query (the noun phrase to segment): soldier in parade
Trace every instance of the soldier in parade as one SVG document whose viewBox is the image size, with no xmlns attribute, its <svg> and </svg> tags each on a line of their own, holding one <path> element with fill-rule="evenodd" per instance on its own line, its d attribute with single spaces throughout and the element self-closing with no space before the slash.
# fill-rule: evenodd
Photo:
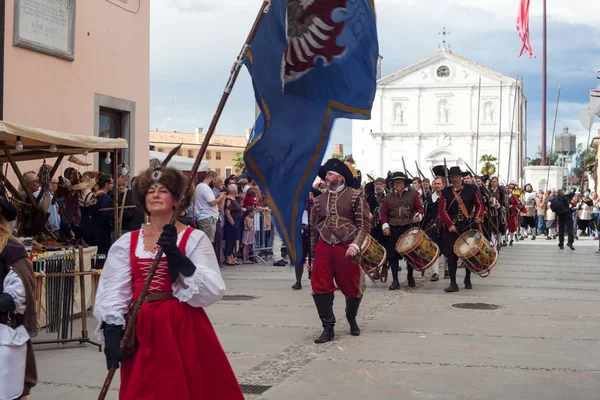
<svg viewBox="0 0 600 400">
<path fill-rule="evenodd" d="M 393 172 L 392 179 L 393 190 L 386 196 L 382 210 L 381 216 L 383 233 L 386 237 L 386 247 L 389 264 L 392 272 L 393 281 L 389 288 L 391 290 L 398 290 L 400 286 L 398 278 L 400 256 L 396 251 L 396 244 L 400 236 L 415 223 L 420 222 L 424 213 L 424 208 L 417 190 L 410 187 L 411 181 L 403 172 Z M 413 267 L 407 261 L 407 279 L 409 287 L 415 287 L 416 285 L 413 275 Z"/>
<path fill-rule="evenodd" d="M 445 174 L 443 166 L 437 166 L 432 169 L 436 176 L 432 182 L 433 192 L 426 197 L 427 207 L 423 226 L 426 233 L 436 245 L 441 248 L 441 231 L 443 227 L 443 223 L 439 217 L 438 206 L 439 199 L 445 187 L 444 178 Z M 449 276 L 446 258 L 442 253 L 437 262 L 432 265 L 432 275 L 430 280 L 434 282 L 439 280 L 440 267 L 444 269 L 444 277 L 446 280 Z"/>
<path fill-rule="evenodd" d="M 445 227 L 442 232 L 442 252 L 447 258 L 451 284 L 444 290 L 447 292 L 457 292 L 459 290 L 456 280 L 458 258 L 454 251 L 454 245 L 461 234 L 472 228 L 473 224 L 481 224 L 484 213 L 484 207 L 478 189 L 473 185 L 463 184 L 461 167 L 451 167 L 448 174 L 452 182 L 452 186 L 448 187 L 443 190 L 439 200 L 438 211 L 441 219 Z M 465 289 L 472 289 L 472 284 L 470 279 L 471 271 L 467 268 L 465 268 L 466 275 L 464 281 Z"/>
<path fill-rule="evenodd" d="M 505 212 L 505 197 L 504 188 L 499 185 L 498 177 L 492 177 L 490 180 L 489 192 L 490 196 L 488 200 L 489 210 L 489 219 L 497 228 L 497 232 L 495 232 L 493 241 L 497 247 L 500 244 L 506 245 L 506 242 L 502 240 L 506 232 L 505 218 L 503 215 Z"/>
<path fill-rule="evenodd" d="M 385 237 L 383 233 L 381 218 L 381 212 L 385 198 L 387 194 L 385 178 L 377 178 L 376 180 L 365 185 L 365 197 L 369 207 L 372 217 L 370 234 L 379 244 L 384 245 L 385 243 Z M 379 274 L 375 273 L 372 278 L 376 280 L 379 279 Z"/>
<path fill-rule="evenodd" d="M 311 282 L 314 300 L 323 328 L 322 333 L 314 343 L 323 343 L 333 340 L 335 336 L 334 329 L 336 320 L 333 311 L 334 292 L 337 286 L 346 298 L 346 315 L 350 328 L 350 332 L 354 337 L 361 334 L 356 318 L 365 286 L 363 271 L 355 259 L 359 256 L 360 247 L 369 233 L 371 226 L 371 215 L 365 199 L 360 190 L 350 188 L 347 184 L 355 181 L 355 177 L 350 166 L 336 159 L 330 159 L 320 169 L 318 175 L 327 183 L 327 191 L 315 199 L 311 214 L 311 251 L 314 255 L 313 259 Z"/>
</svg>

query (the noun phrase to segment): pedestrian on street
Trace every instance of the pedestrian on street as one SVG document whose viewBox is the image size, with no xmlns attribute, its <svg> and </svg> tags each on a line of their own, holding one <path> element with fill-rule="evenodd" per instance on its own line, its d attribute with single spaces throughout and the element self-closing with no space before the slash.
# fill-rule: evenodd
<svg viewBox="0 0 600 400">
<path fill-rule="evenodd" d="M 564 236 L 566 230 L 568 237 L 567 245 L 570 249 L 575 250 L 573 245 L 574 241 L 573 223 L 571 207 L 571 203 L 576 193 L 572 192 L 567 194 L 561 189 L 558 190 L 556 198 L 552 201 L 551 205 L 552 211 L 557 214 L 558 224 L 558 229 L 559 241 L 558 246 L 560 249 L 564 249 Z"/>
</svg>

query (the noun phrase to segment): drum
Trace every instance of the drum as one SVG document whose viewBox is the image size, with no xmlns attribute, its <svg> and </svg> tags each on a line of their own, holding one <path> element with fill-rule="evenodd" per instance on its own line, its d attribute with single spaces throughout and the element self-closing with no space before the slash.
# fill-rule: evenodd
<svg viewBox="0 0 600 400">
<path fill-rule="evenodd" d="M 498 257 L 498 252 L 483 235 L 479 230 L 469 230 L 461 235 L 454 245 L 454 253 L 464 262 L 466 266 L 472 272 L 482 277 L 487 277 L 490 273 L 491 269 L 496 265 Z"/>
<path fill-rule="evenodd" d="M 434 264 L 438 259 L 440 255 L 440 250 L 433 240 L 426 235 L 424 231 L 417 227 L 414 227 L 407 230 L 396 242 L 396 251 L 401 255 L 411 261 L 412 267 L 418 271 L 424 271 Z"/>
<path fill-rule="evenodd" d="M 387 280 L 387 264 L 386 266 L 387 255 L 385 247 L 380 244 L 371 236 L 367 235 L 360 249 L 361 256 L 359 262 L 364 271 L 374 283 L 375 279 L 380 279 L 384 284 Z"/>
</svg>

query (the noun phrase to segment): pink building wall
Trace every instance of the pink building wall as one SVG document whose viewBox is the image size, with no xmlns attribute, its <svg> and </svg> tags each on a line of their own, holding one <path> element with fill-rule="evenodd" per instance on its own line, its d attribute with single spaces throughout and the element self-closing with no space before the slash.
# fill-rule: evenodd
<svg viewBox="0 0 600 400">
<path fill-rule="evenodd" d="M 6 1 L 4 93 L 4 120 L 30 126 L 89 136 L 96 135 L 95 128 L 98 116 L 95 101 L 95 94 L 113 97 L 135 103 L 135 117 L 131 125 L 135 146 L 130 145 L 132 172 L 137 173 L 148 166 L 149 118 L 150 6 L 149 1 L 142 0 L 137 14 L 123 10 L 107 1 L 86 0 L 77 2 L 75 21 L 75 61 L 68 61 L 13 45 L 14 1 Z M 24 162 L 21 170 L 36 169 L 41 163 Z M 89 155 L 86 161 L 95 163 L 89 169 L 96 168 L 95 156 Z M 127 7 L 136 12 L 138 2 L 134 0 Z M 60 175 L 70 164 L 64 160 L 59 170 Z M 9 168 L 9 178 L 14 178 L 13 169 Z M 77 167 L 82 172 L 86 167 Z"/>
</svg>

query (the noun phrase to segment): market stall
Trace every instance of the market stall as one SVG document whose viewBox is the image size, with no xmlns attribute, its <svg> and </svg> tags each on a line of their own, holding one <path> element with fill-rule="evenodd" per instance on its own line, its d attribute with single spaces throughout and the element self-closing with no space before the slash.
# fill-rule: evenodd
<svg viewBox="0 0 600 400">
<path fill-rule="evenodd" d="M 72 323 L 74 315 L 81 315 L 93 303 L 94 285 L 100 272 L 94 269 L 97 248 L 93 246 L 65 244 L 59 243 L 49 230 L 33 237 L 29 238 L 19 238 L 26 247 L 34 264 L 34 270 L 36 277 L 36 309 L 38 313 L 38 326 L 58 333 L 57 339 L 38 343 L 54 343 L 73 342 L 97 344 L 89 340 L 85 323 L 86 319 L 82 318 L 83 329 L 80 337 L 74 338 Z M 18 163 L 22 161 L 42 160 L 45 165 L 46 160 L 53 161 L 52 167 L 48 173 L 48 182 L 54 177 L 62 161 L 72 156 L 97 152 L 112 153 L 113 178 L 118 177 L 119 151 L 128 148 L 126 139 L 115 139 L 78 135 L 31 127 L 0 120 L 0 164 L 7 164 L 11 166 L 24 191 L 29 207 L 36 211 L 48 187 L 40 186 L 39 194 L 35 196 L 25 180 Z M 6 173 L 0 168 L 0 176 L 7 190 L 17 202 L 21 201 L 21 194 L 6 177 Z M 118 223 L 119 211 L 118 196 L 114 198 L 114 217 L 115 241 L 118 237 Z"/>
</svg>

